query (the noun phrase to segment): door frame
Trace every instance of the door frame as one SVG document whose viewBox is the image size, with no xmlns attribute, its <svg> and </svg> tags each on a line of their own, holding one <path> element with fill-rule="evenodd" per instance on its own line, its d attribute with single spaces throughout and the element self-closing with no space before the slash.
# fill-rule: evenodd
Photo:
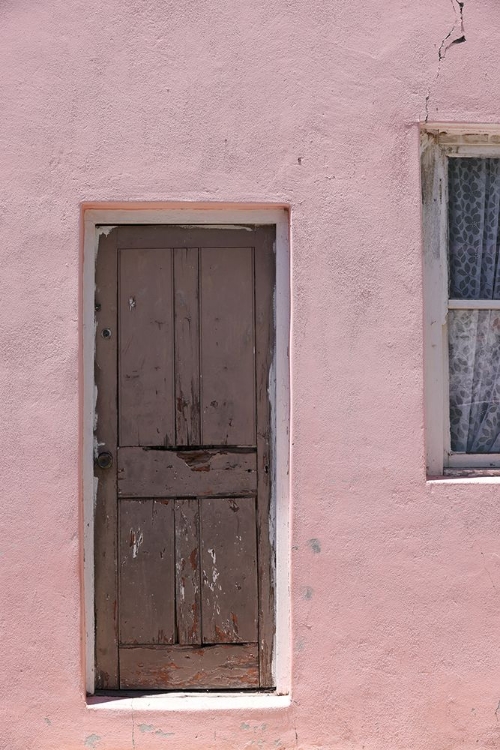
<svg viewBox="0 0 500 750">
<path fill-rule="evenodd" d="M 271 448 L 274 457 L 271 501 L 275 511 L 276 526 L 273 530 L 275 550 L 275 639 L 273 651 L 273 672 L 277 694 L 284 695 L 290 693 L 291 659 L 290 543 L 290 373 L 289 351 L 290 333 L 290 252 L 289 209 L 282 205 L 175 204 L 138 204 L 104 205 L 82 204 L 83 251 L 81 296 L 82 344 L 81 380 L 83 384 L 81 407 L 83 430 L 82 451 L 83 539 L 83 587 L 84 601 L 83 618 L 85 653 L 85 687 L 88 695 L 95 693 L 94 627 L 94 513 L 96 490 L 94 475 L 94 436 L 96 389 L 94 378 L 95 334 L 94 306 L 95 284 L 95 265 L 99 236 L 120 224 L 167 224 L 198 226 L 272 225 L 276 227 L 275 349 L 270 377 L 275 386 L 270 393 L 271 413 Z"/>
</svg>

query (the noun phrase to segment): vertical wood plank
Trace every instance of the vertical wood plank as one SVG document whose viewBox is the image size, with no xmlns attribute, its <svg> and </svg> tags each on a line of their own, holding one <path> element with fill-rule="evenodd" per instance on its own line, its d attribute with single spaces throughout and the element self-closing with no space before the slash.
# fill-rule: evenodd
<svg viewBox="0 0 500 750">
<path fill-rule="evenodd" d="M 176 566 L 176 604 L 177 642 L 182 645 L 201 645 L 201 591 L 199 541 L 199 501 L 195 499 L 175 500 L 175 544 Z"/>
<path fill-rule="evenodd" d="M 254 297 L 252 247 L 234 248 L 205 248 L 201 249 L 200 272 L 201 306 L 201 355 L 202 443 L 206 445 L 255 445 L 255 376 L 254 353 Z"/>
<path fill-rule="evenodd" d="M 119 508 L 120 525 L 119 616 L 120 644 L 173 644 L 175 639 L 174 572 L 174 500 L 121 500 Z"/>
<path fill-rule="evenodd" d="M 270 376 L 275 340 L 274 314 L 275 260 L 273 244 L 275 233 L 274 227 L 258 228 L 255 249 L 255 299 L 256 345 L 257 467 L 257 527 L 259 555 L 258 560 L 259 606 L 259 647 L 260 681 L 261 687 L 272 687 L 274 683 L 272 671 L 274 632 L 275 634 L 275 584 L 274 580 L 275 558 L 274 546 L 271 541 L 270 528 L 275 528 L 274 519 L 270 517 L 275 510 L 271 503 L 271 478 L 273 474 L 271 447 L 271 411 L 269 394 Z"/>
<path fill-rule="evenodd" d="M 197 446 L 201 445 L 200 422 L 200 365 L 198 274 L 198 262 L 199 252 L 197 248 L 180 248 L 174 250 L 175 350 L 175 386 L 176 446 Z"/>
<path fill-rule="evenodd" d="M 255 500 L 251 498 L 224 499 L 200 499 L 200 520 L 202 583 L 202 643 L 224 643 L 255 642 L 258 638 L 258 608 L 256 523 Z"/>
<path fill-rule="evenodd" d="M 121 446 L 170 446 L 175 444 L 175 436 L 173 364 L 174 334 L 173 309 L 173 254 L 171 249 L 122 249 L 119 254 L 119 314 L 120 322 L 119 359 L 119 437 Z"/>
<path fill-rule="evenodd" d="M 95 377 L 97 392 L 96 410 L 97 420 L 95 435 L 97 450 L 110 452 L 115 459 L 113 466 L 108 469 L 95 468 L 95 475 L 98 481 L 95 514 L 94 556 L 95 568 L 95 637 L 96 689 L 117 688 L 119 684 L 118 649 L 117 570 L 117 477 L 116 466 L 117 420 L 116 398 L 117 394 L 117 337 L 102 338 L 102 331 L 108 328 L 116 333 L 117 327 L 117 266 L 116 229 L 106 235 L 100 235 L 96 265 L 96 290 L 95 295 L 96 333 Z"/>
</svg>

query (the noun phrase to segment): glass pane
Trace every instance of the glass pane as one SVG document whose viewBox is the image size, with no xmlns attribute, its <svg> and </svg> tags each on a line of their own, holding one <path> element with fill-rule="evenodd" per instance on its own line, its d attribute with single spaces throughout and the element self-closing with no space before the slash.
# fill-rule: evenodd
<svg viewBox="0 0 500 750">
<path fill-rule="evenodd" d="M 448 207 L 449 253 L 449 296 L 453 299 L 500 299 L 500 276 L 499 261 L 500 247 L 499 224 L 500 202 L 500 158 L 448 158 L 448 186 L 449 190 Z"/>
<path fill-rule="evenodd" d="M 450 416 L 451 448 L 453 452 L 479 453 L 500 453 L 500 311 L 450 310 L 448 314 L 449 348 Z"/>
</svg>

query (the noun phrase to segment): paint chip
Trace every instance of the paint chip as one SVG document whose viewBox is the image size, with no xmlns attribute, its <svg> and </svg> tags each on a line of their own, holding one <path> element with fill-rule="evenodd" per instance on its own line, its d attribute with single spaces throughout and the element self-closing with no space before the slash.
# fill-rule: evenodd
<svg viewBox="0 0 500 750">
<path fill-rule="evenodd" d="M 308 544 L 314 554 L 319 554 L 321 551 L 321 545 L 319 539 L 315 538 L 313 538 L 308 540 Z"/>
<path fill-rule="evenodd" d="M 108 236 L 113 229 L 116 228 L 116 225 L 109 225 L 107 226 L 97 226 L 96 229 L 97 237 L 104 236 Z"/>
<path fill-rule="evenodd" d="M 157 729 L 151 724 L 140 724 L 138 728 L 141 733 L 151 733 L 163 737 L 169 737 L 174 736 L 175 733 L 171 732 L 165 732 L 161 729 Z"/>
<path fill-rule="evenodd" d="M 84 742 L 84 746 L 88 748 L 95 748 L 97 744 L 101 739 L 101 737 L 94 733 L 92 734 L 87 736 Z"/>
<path fill-rule="evenodd" d="M 143 534 L 140 527 L 136 533 L 133 529 L 130 529 L 130 546 L 132 549 L 132 556 L 134 559 L 138 557 L 139 550 L 143 542 Z"/>
</svg>

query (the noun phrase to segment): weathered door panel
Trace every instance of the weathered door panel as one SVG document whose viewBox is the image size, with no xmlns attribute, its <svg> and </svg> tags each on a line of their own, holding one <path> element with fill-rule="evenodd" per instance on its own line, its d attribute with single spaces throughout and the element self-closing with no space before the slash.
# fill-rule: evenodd
<svg viewBox="0 0 500 750">
<path fill-rule="evenodd" d="M 222 645 L 199 647 L 176 646 L 153 649 L 141 647 L 125 648 L 120 650 L 120 688 L 125 689 L 236 689 L 259 687 L 259 660 L 257 644 L 246 644 L 242 645 Z"/>
<path fill-rule="evenodd" d="M 255 494 L 257 489 L 257 456 L 255 450 L 241 449 L 203 449 L 170 451 L 128 447 L 119 449 L 118 462 L 118 495 L 124 497 L 163 497 L 218 496 Z"/>
<path fill-rule="evenodd" d="M 203 644 L 258 642 L 258 599 L 256 525 L 255 500 L 251 498 L 217 498 L 200 500 L 202 595 Z"/>
<path fill-rule="evenodd" d="M 201 433 L 203 445 L 255 445 L 255 368 L 253 248 L 208 248 L 201 253 L 200 285 L 201 335 L 201 408 L 202 418 Z"/>
<path fill-rule="evenodd" d="M 119 502 L 119 598 L 118 602 L 120 643 L 124 645 L 141 644 L 171 644 L 175 642 L 175 584 L 174 563 L 175 547 L 174 524 L 174 500 L 124 500 Z"/>
<path fill-rule="evenodd" d="M 116 228 L 100 240 L 97 266 L 96 309 L 97 451 L 113 454 L 112 468 L 96 469 L 98 484 L 96 519 L 96 641 L 97 687 L 146 689 L 272 687 L 272 644 L 274 631 L 273 554 L 270 541 L 271 475 L 269 379 L 274 341 L 273 304 L 274 276 L 273 229 L 209 229 L 149 226 Z"/>
<path fill-rule="evenodd" d="M 174 381 L 174 363 L 172 357 L 174 346 L 174 320 L 172 298 L 173 273 L 172 250 L 131 250 L 126 249 L 119 252 L 119 363 L 119 446 L 142 446 L 175 445 L 175 411 L 173 407 Z"/>
<path fill-rule="evenodd" d="M 176 444 L 180 446 L 197 446 L 202 444 L 201 435 L 200 402 L 200 331 L 199 308 L 199 250 L 195 248 L 179 248 L 174 251 L 175 332 L 175 396 Z"/>
<path fill-rule="evenodd" d="M 175 541 L 176 563 L 176 612 L 177 638 L 180 645 L 201 644 L 201 579 L 200 556 L 200 532 L 199 499 L 185 499 L 175 501 Z"/>
</svg>

